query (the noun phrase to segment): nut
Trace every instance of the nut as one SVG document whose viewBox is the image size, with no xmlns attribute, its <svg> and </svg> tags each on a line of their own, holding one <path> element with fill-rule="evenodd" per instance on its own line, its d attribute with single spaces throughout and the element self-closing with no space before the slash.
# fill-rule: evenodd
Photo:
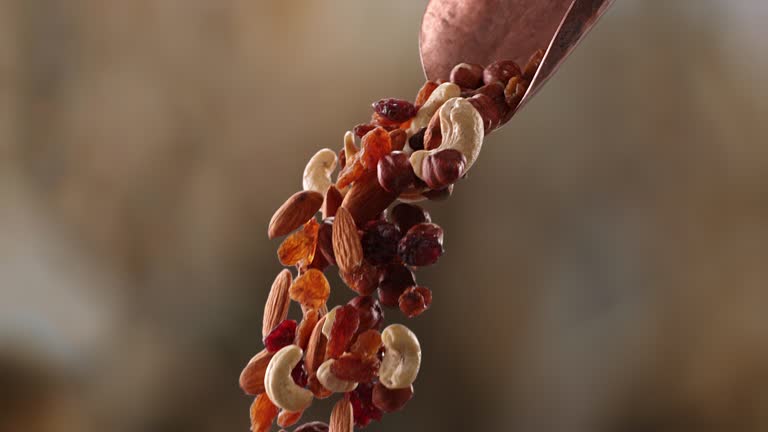
<svg viewBox="0 0 768 432">
<path fill-rule="evenodd" d="M 293 431 L 295 432 L 328 432 L 329 427 L 326 423 L 320 422 L 311 422 L 309 423 L 305 423 Z"/>
<path fill-rule="evenodd" d="M 343 201 L 343 197 L 340 191 L 332 184 L 327 190 L 324 201 L 321 208 L 322 217 L 324 219 L 335 216 L 338 209 Z"/>
<path fill-rule="evenodd" d="M 327 389 L 333 392 L 340 393 L 345 393 L 353 390 L 357 387 L 358 383 L 351 381 L 342 380 L 336 377 L 331 371 L 331 367 L 335 361 L 334 359 L 330 359 L 321 364 L 317 371 L 317 377 L 321 384 Z"/>
<path fill-rule="evenodd" d="M 329 432 L 353 432 L 354 423 L 353 410 L 349 395 L 345 395 L 345 397 L 337 402 L 333 409 L 330 419 L 329 428 Z"/>
<path fill-rule="evenodd" d="M 270 239 L 286 235 L 303 225 L 319 210 L 323 202 L 323 194 L 316 191 L 300 191 L 291 196 L 275 213 L 270 222 L 268 230 L 268 235 Z"/>
<path fill-rule="evenodd" d="M 407 139 L 408 141 L 408 136 L 404 130 L 398 128 L 393 130 L 389 132 L 391 147 L 393 151 L 401 151 L 405 146 Z"/>
<path fill-rule="evenodd" d="M 338 265 L 341 270 L 347 272 L 352 271 L 360 265 L 363 259 L 363 253 L 361 241 L 354 219 L 348 210 L 344 207 L 339 207 L 333 223 L 332 232 L 332 241 L 335 258 Z"/>
<path fill-rule="evenodd" d="M 465 174 L 470 169 L 480 153 L 484 136 L 484 126 L 482 117 L 469 101 L 459 98 L 453 98 L 445 103 L 439 110 L 442 138 L 442 143 L 436 149 L 415 151 L 410 158 L 411 164 L 417 177 L 427 182 L 423 169 L 423 162 L 426 157 L 447 149 L 456 149 L 466 158 Z"/>
<path fill-rule="evenodd" d="M 313 397 L 312 392 L 297 385 L 292 378 L 291 373 L 294 368 L 301 360 L 303 353 L 300 347 L 293 345 L 288 345 L 276 353 L 271 360 L 267 368 L 265 376 L 265 390 L 271 401 L 277 406 L 287 411 L 291 411 L 295 412 L 304 410 L 312 403 Z"/>
<path fill-rule="evenodd" d="M 394 151 L 380 159 L 377 168 L 377 175 L 380 186 L 387 191 L 392 193 L 398 195 L 414 182 L 415 178 L 414 173 L 407 154 L 401 151 Z"/>
<path fill-rule="evenodd" d="M 509 80 L 509 79 L 515 76 L 521 76 L 521 71 L 519 66 L 514 61 L 508 60 L 497 61 L 487 66 L 483 72 L 483 80 L 485 84 L 489 84 L 498 81 L 505 85 Z"/>
<path fill-rule="evenodd" d="M 445 102 L 452 98 L 459 97 L 461 93 L 461 89 L 457 84 L 447 82 L 440 85 L 435 89 L 425 103 L 418 111 L 407 130 L 408 137 L 413 135 L 423 128 L 427 126 L 431 118 Z"/>
<path fill-rule="evenodd" d="M 410 387 L 418 376 L 421 360 L 421 349 L 416 335 L 406 327 L 400 324 L 393 324 L 384 329 L 382 333 L 382 341 L 386 350 L 379 371 L 379 379 L 382 384 L 389 389 L 401 389 Z"/>
<path fill-rule="evenodd" d="M 292 282 L 292 276 L 289 270 L 285 269 L 278 274 L 273 283 L 266 303 L 264 312 L 262 334 L 264 338 L 279 324 L 287 318 L 290 304 L 289 289 Z"/>
<path fill-rule="evenodd" d="M 355 135 L 351 131 L 347 131 L 344 136 L 344 150 L 345 156 L 347 160 L 351 160 L 353 156 L 355 156 L 359 150 L 355 142 Z"/>
<path fill-rule="evenodd" d="M 423 159 L 422 168 L 424 179 L 428 186 L 432 189 L 441 189 L 457 181 L 463 174 L 466 163 L 466 159 L 462 153 L 454 149 L 445 149 L 429 155 Z"/>
<path fill-rule="evenodd" d="M 303 189 L 309 191 L 315 191 L 324 194 L 333 183 L 331 177 L 337 165 L 337 157 L 335 151 L 325 148 L 320 150 L 310 159 L 305 168 L 303 176 Z"/>
<path fill-rule="evenodd" d="M 483 120 L 484 130 L 486 134 L 488 133 L 500 125 L 502 119 L 502 115 L 496 102 L 490 97 L 484 94 L 477 94 L 466 100 L 471 103 L 480 114 Z"/>
<path fill-rule="evenodd" d="M 346 208 L 353 217 L 356 223 L 362 226 L 363 224 L 377 216 L 394 202 L 397 196 L 387 191 L 381 187 L 378 181 L 376 169 L 372 171 L 362 177 L 351 186 L 343 200 L 342 207 Z"/>
<path fill-rule="evenodd" d="M 391 390 L 387 388 L 380 383 L 376 383 L 373 389 L 372 396 L 372 403 L 381 410 L 387 413 L 396 412 L 403 408 L 408 401 L 413 398 L 413 386 L 401 389 Z"/>
<path fill-rule="evenodd" d="M 424 132 L 422 145 L 422 149 L 432 150 L 440 146 L 442 142 L 442 137 L 440 116 L 438 111 L 433 115 Z"/>
<path fill-rule="evenodd" d="M 506 104 L 511 108 L 515 108 L 519 104 L 523 97 L 528 87 L 528 83 L 520 77 L 512 77 L 509 81 L 505 89 L 504 95 Z"/>
<path fill-rule="evenodd" d="M 327 315 L 321 318 L 315 325 L 308 342 L 304 361 L 306 370 L 309 375 L 313 375 L 325 359 L 325 355 L 327 339 L 323 334 L 322 330 L 327 317 Z"/>
<path fill-rule="evenodd" d="M 460 63 L 453 67 L 450 73 L 450 81 L 458 85 L 462 88 L 469 89 L 475 89 L 479 87 L 483 84 L 483 79 L 484 67 L 478 64 Z"/>
<path fill-rule="evenodd" d="M 251 359 L 241 373 L 239 380 L 239 384 L 241 388 L 246 394 L 253 395 L 257 395 L 265 391 L 264 384 L 264 379 L 268 365 L 274 355 L 265 350 L 262 350 Z"/>
<path fill-rule="evenodd" d="M 341 306 L 336 306 L 328 312 L 325 317 L 325 321 L 322 328 L 322 334 L 328 339 L 330 339 L 331 332 L 336 318 L 336 313 Z"/>
</svg>

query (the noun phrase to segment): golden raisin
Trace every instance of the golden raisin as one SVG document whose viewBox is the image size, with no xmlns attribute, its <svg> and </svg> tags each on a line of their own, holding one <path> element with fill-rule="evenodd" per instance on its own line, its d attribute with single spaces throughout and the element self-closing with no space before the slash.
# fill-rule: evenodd
<svg viewBox="0 0 768 432">
<path fill-rule="evenodd" d="M 434 90 L 438 87 L 438 84 L 432 81 L 426 81 L 417 94 L 416 99 L 414 104 L 418 110 L 428 99 L 431 95 Z"/>
<path fill-rule="evenodd" d="M 278 256 L 281 263 L 286 266 L 291 266 L 303 262 L 307 264 L 312 262 L 314 258 L 317 242 L 319 226 L 315 218 L 311 218 L 301 229 L 287 237 L 280 246 L 278 250 Z"/>
<path fill-rule="evenodd" d="M 358 336 L 349 351 L 353 354 L 359 355 L 362 357 L 375 357 L 382 345 L 382 340 L 381 335 L 378 330 L 370 329 L 358 335 Z"/>
<path fill-rule="evenodd" d="M 269 398 L 265 392 L 256 397 L 251 407 L 250 411 L 251 421 L 251 430 L 254 432 L 268 432 L 271 426 L 278 414 L 279 409 Z"/>
<path fill-rule="evenodd" d="M 360 153 L 359 153 L 347 161 L 346 167 L 340 172 L 335 186 L 339 189 L 343 189 L 352 183 L 361 178 L 366 171 L 359 157 Z"/>
<path fill-rule="evenodd" d="M 291 427 L 297 423 L 301 418 L 303 414 L 303 411 L 293 412 L 281 410 L 278 416 L 277 421 L 278 426 L 285 428 Z"/>
<path fill-rule="evenodd" d="M 303 319 L 300 324 L 296 333 L 296 343 L 302 350 L 306 350 L 311 334 L 320 317 L 320 312 L 316 309 L 309 309 L 304 315 Z"/>
<path fill-rule="evenodd" d="M 331 366 L 331 372 L 338 378 L 343 380 L 359 382 L 370 382 L 376 377 L 380 364 L 378 357 L 364 357 L 358 354 L 346 353 L 333 362 Z"/>
<path fill-rule="evenodd" d="M 326 350 L 326 359 L 335 359 L 345 352 L 358 328 L 359 324 L 359 317 L 356 307 L 349 305 L 345 305 L 337 309 Z"/>
<path fill-rule="evenodd" d="M 365 135 L 362 139 L 361 144 L 360 159 L 364 168 L 371 170 L 375 170 L 380 159 L 392 151 L 392 145 L 389 133 L 384 128 L 378 127 Z"/>
<path fill-rule="evenodd" d="M 361 295 L 370 295 L 375 291 L 379 284 L 380 274 L 380 270 L 376 267 L 363 260 L 360 265 L 356 267 L 353 271 L 347 272 L 340 270 L 339 275 L 347 286 L 354 291 Z"/>
<path fill-rule="evenodd" d="M 323 273 L 316 269 L 309 269 L 294 281 L 289 290 L 289 295 L 291 299 L 309 308 L 319 308 L 322 304 L 326 302 L 330 294 L 330 286 L 328 281 Z"/>
</svg>

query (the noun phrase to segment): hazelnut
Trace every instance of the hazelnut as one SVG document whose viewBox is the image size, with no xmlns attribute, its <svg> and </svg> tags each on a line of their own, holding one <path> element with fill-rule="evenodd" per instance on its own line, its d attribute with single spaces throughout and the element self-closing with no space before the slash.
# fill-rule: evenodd
<svg viewBox="0 0 768 432">
<path fill-rule="evenodd" d="M 494 62 L 486 67 L 483 73 L 483 80 L 486 85 L 499 80 L 504 85 L 514 76 L 521 76 L 521 69 L 514 61 L 508 60 Z"/>
<path fill-rule="evenodd" d="M 460 63 L 453 68 L 450 74 L 450 81 L 466 89 L 475 89 L 479 87 L 483 84 L 483 78 L 484 70 L 482 66 L 477 64 Z"/>
<path fill-rule="evenodd" d="M 393 194 L 398 195 L 408 187 L 414 183 L 415 177 L 414 171 L 407 154 L 401 151 L 395 151 L 379 159 L 377 167 L 377 175 L 380 186 L 387 191 Z"/>
<path fill-rule="evenodd" d="M 452 194 L 454 187 L 453 183 L 452 184 L 442 189 L 436 190 L 430 190 L 423 193 L 422 195 L 426 198 L 431 201 L 443 201 L 449 198 Z"/>
<path fill-rule="evenodd" d="M 453 183 L 459 179 L 463 173 L 466 163 L 466 158 L 460 151 L 453 149 L 446 149 L 433 154 L 429 155 L 423 160 L 422 167 L 422 172 L 424 175 L 424 180 L 431 189 L 441 189 Z"/>
<path fill-rule="evenodd" d="M 486 134 L 495 128 L 498 127 L 503 114 L 499 111 L 498 104 L 493 99 L 485 94 L 478 94 L 467 99 L 479 113 L 483 119 L 484 129 Z"/>
</svg>

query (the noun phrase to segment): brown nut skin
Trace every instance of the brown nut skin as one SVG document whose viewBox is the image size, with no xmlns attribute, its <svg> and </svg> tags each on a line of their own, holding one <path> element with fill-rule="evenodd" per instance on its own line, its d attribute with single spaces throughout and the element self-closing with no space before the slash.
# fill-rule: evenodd
<svg viewBox="0 0 768 432">
<path fill-rule="evenodd" d="M 379 409 L 387 413 L 395 412 L 400 410 L 412 399 L 414 392 L 413 386 L 412 385 L 408 388 L 392 390 L 377 382 L 373 388 L 372 399 L 373 404 Z"/>
<path fill-rule="evenodd" d="M 426 198 L 431 201 L 443 201 L 448 199 L 452 194 L 454 188 L 454 184 L 452 184 L 442 189 L 425 191 L 422 195 Z"/>
<path fill-rule="evenodd" d="M 414 183 L 415 177 L 414 171 L 407 154 L 401 151 L 395 151 L 380 159 L 377 166 L 377 175 L 380 186 L 385 190 L 396 195 L 400 194 L 407 188 Z"/>
<path fill-rule="evenodd" d="M 499 126 L 502 118 L 502 112 L 499 111 L 498 105 L 492 98 L 484 94 L 477 94 L 467 99 L 479 113 L 483 120 L 485 133 L 488 133 Z"/>
<path fill-rule="evenodd" d="M 487 84 L 498 81 L 505 85 L 509 80 L 511 78 L 515 76 L 521 76 L 522 74 L 520 67 L 513 61 L 509 60 L 504 60 L 495 62 L 487 66 L 483 72 L 483 80 L 485 84 Z"/>
<path fill-rule="evenodd" d="M 475 89 L 481 86 L 483 82 L 484 69 L 482 65 L 466 63 L 459 63 L 450 71 L 450 81 L 458 85 L 463 88 L 470 89 Z"/>
<path fill-rule="evenodd" d="M 329 425 L 325 423 L 321 422 L 309 422 L 311 423 L 306 423 L 298 427 L 294 432 L 329 432 Z"/>
<path fill-rule="evenodd" d="M 397 129 L 393 130 L 389 132 L 391 143 L 391 147 L 393 151 L 398 151 L 403 150 L 408 139 L 407 134 L 403 129 Z"/>
<path fill-rule="evenodd" d="M 383 326 L 384 314 L 380 302 L 372 296 L 356 296 L 347 303 L 356 308 L 360 320 L 357 333 L 359 334 L 370 329 L 381 331 Z"/>
<path fill-rule="evenodd" d="M 463 174 L 466 163 L 466 158 L 460 151 L 453 149 L 445 149 L 428 156 L 423 160 L 422 167 L 422 172 L 424 175 L 424 180 L 431 189 L 440 189 L 444 188 L 458 180 Z"/>
<path fill-rule="evenodd" d="M 423 141 L 423 145 L 424 149 L 428 150 L 432 150 L 440 146 L 442 142 L 442 135 L 440 115 L 438 110 L 433 116 L 427 126 L 424 134 Z"/>
</svg>

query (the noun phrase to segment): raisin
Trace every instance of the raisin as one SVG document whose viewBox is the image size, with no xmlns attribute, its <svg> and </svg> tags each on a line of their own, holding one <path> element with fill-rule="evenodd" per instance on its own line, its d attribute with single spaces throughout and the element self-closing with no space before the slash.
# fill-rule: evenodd
<svg viewBox="0 0 768 432">
<path fill-rule="evenodd" d="M 380 409 L 373 405 L 372 398 L 373 388 L 373 384 L 369 383 L 359 383 L 356 389 L 350 393 L 350 400 L 353 410 L 355 425 L 359 427 L 366 427 L 372 421 L 380 421 L 384 413 Z"/>
<path fill-rule="evenodd" d="M 308 382 L 308 375 L 303 362 L 300 361 L 294 368 L 291 373 L 293 380 L 298 386 L 303 388 L 307 386 Z"/>
<path fill-rule="evenodd" d="M 523 71 L 522 75 L 526 80 L 530 82 L 534 77 L 542 62 L 545 52 L 543 49 L 539 49 L 530 57 Z"/>
<path fill-rule="evenodd" d="M 414 105 L 419 108 L 428 100 L 432 93 L 438 86 L 438 84 L 432 81 L 426 81 L 419 91 L 416 97 Z"/>
<path fill-rule="evenodd" d="M 376 128 L 376 125 L 369 123 L 365 124 L 360 124 L 356 125 L 353 129 L 353 133 L 359 138 L 361 138 L 365 135 L 372 130 Z"/>
<path fill-rule="evenodd" d="M 402 237 L 402 233 L 393 223 L 377 220 L 366 224 L 362 238 L 362 245 L 365 259 L 370 263 L 376 265 L 390 263 L 397 255 L 398 243 Z"/>
<path fill-rule="evenodd" d="M 360 295 L 369 295 L 373 293 L 379 285 L 380 273 L 378 268 L 364 261 L 351 272 L 339 271 L 339 275 L 348 287 Z"/>
<path fill-rule="evenodd" d="M 520 102 L 522 98 L 527 90 L 528 83 L 520 77 L 513 77 L 508 83 L 505 89 L 505 101 L 510 108 L 516 107 Z"/>
<path fill-rule="evenodd" d="M 330 265 L 337 265 L 333 248 L 332 239 L 333 226 L 334 218 L 330 217 L 323 220 L 319 225 L 317 245 L 316 249 L 325 259 Z"/>
<path fill-rule="evenodd" d="M 285 428 L 290 427 L 296 424 L 301 418 L 303 414 L 303 411 L 296 412 L 292 412 L 283 410 L 281 410 L 278 416 L 277 421 L 278 426 Z"/>
<path fill-rule="evenodd" d="M 295 280 L 289 289 L 289 295 L 291 299 L 309 308 L 320 308 L 327 300 L 330 294 L 330 286 L 328 281 L 323 273 L 316 269 L 309 269 Z"/>
<path fill-rule="evenodd" d="M 399 298 L 399 305 L 400 309 L 407 317 L 412 318 L 418 316 L 431 306 L 432 296 L 431 290 L 425 287 L 414 286 L 407 289 Z"/>
<path fill-rule="evenodd" d="M 444 252 L 443 245 L 443 230 L 438 225 L 429 223 L 422 223 L 411 228 L 401 240 L 398 247 L 398 254 L 405 264 L 417 267 L 427 266 L 435 263 Z"/>
<path fill-rule="evenodd" d="M 376 356 L 382 345 L 382 339 L 379 331 L 371 329 L 360 333 L 350 349 L 350 353 L 358 355 L 364 358 L 370 357 L 372 358 Z"/>
<path fill-rule="evenodd" d="M 427 128 L 425 127 L 420 129 L 420 130 L 410 137 L 408 142 L 410 147 L 415 151 L 424 149 L 424 139 Z"/>
<path fill-rule="evenodd" d="M 295 343 L 304 350 L 306 350 L 307 344 L 313 330 L 319 319 L 320 315 L 319 311 L 316 309 L 309 309 L 305 313 L 296 333 L 296 339 Z"/>
<path fill-rule="evenodd" d="M 359 153 L 359 158 L 364 168 L 370 170 L 375 170 L 380 159 L 392 151 L 391 139 L 389 134 L 384 128 L 378 127 L 368 133 L 362 138 L 361 145 L 361 149 Z"/>
<path fill-rule="evenodd" d="M 342 355 L 347 349 L 358 328 L 360 320 L 356 308 L 348 304 L 337 309 L 334 321 L 326 349 L 326 359 L 335 359 Z"/>
<path fill-rule="evenodd" d="M 406 203 L 399 203 L 389 211 L 389 220 L 399 228 L 402 233 L 406 233 L 415 225 L 422 223 L 427 223 L 431 222 L 431 218 L 428 212 L 420 206 Z"/>
<path fill-rule="evenodd" d="M 369 382 L 376 378 L 380 363 L 377 357 L 364 356 L 357 354 L 345 353 L 331 364 L 331 372 L 338 378 L 344 380 L 358 382 Z"/>
<path fill-rule="evenodd" d="M 287 346 L 293 344 L 296 336 L 297 322 L 293 320 L 285 320 L 272 330 L 264 339 L 264 344 L 268 352 L 274 353 Z"/>
<path fill-rule="evenodd" d="M 349 301 L 348 304 L 356 308 L 360 319 L 358 330 L 358 334 L 372 329 L 380 331 L 382 328 L 384 317 L 381 305 L 378 300 L 371 296 L 358 296 Z"/>
<path fill-rule="evenodd" d="M 329 432 L 329 425 L 325 423 L 321 422 L 309 422 L 311 423 L 306 423 L 298 427 L 294 432 Z"/>
<path fill-rule="evenodd" d="M 413 386 L 401 389 L 389 389 L 380 383 L 378 381 L 374 386 L 372 394 L 372 401 L 373 405 L 385 413 L 389 413 L 401 410 L 405 405 L 413 396 Z"/>
<path fill-rule="evenodd" d="M 358 180 L 365 174 L 366 170 L 359 158 L 359 153 L 347 162 L 347 166 L 342 170 L 341 170 L 337 179 L 336 186 L 339 189 L 344 189 L 345 187 Z"/>
<path fill-rule="evenodd" d="M 407 133 L 401 128 L 389 132 L 391 144 L 392 151 L 402 151 L 408 138 L 407 137 Z"/>
<path fill-rule="evenodd" d="M 416 112 L 414 105 L 407 101 L 398 99 L 388 98 L 390 99 L 383 99 L 373 103 L 373 110 L 377 113 L 396 123 L 401 123 L 415 116 Z"/>
<path fill-rule="evenodd" d="M 256 432 L 268 432 L 277 415 L 278 415 L 279 409 L 269 398 L 265 392 L 256 397 L 250 409 L 251 425 L 251 431 Z"/>
<path fill-rule="evenodd" d="M 409 287 L 415 285 L 415 278 L 412 271 L 402 264 L 398 263 L 394 263 L 389 265 L 383 270 L 378 289 L 378 294 L 381 304 L 388 307 L 397 307 L 400 295 Z"/>
<path fill-rule="evenodd" d="M 298 264 L 301 262 L 307 264 L 313 261 L 315 253 L 319 225 L 313 217 L 298 231 L 287 237 L 280 246 L 278 250 L 278 256 L 281 263 L 286 266 L 290 266 Z"/>
</svg>

